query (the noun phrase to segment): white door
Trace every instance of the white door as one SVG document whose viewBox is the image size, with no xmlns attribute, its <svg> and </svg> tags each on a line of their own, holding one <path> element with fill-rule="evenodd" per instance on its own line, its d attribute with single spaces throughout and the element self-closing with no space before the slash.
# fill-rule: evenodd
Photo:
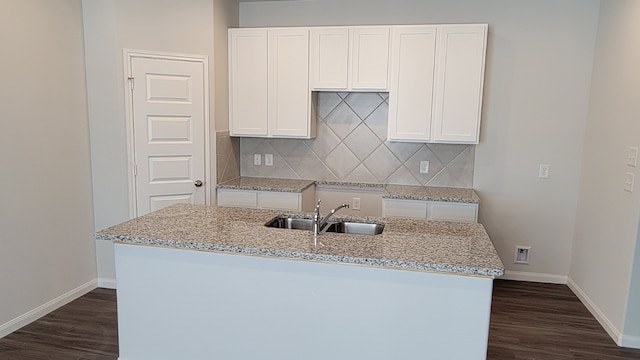
<svg viewBox="0 0 640 360">
<path fill-rule="evenodd" d="M 205 71 L 203 62 L 140 57 L 131 57 L 132 106 L 134 141 L 133 147 L 134 161 L 136 217 L 175 203 L 205 203 L 205 105 Z"/>
</svg>

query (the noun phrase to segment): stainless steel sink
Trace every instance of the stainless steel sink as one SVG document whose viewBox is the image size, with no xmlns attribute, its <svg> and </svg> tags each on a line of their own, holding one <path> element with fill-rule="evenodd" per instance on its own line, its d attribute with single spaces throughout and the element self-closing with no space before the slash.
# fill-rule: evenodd
<svg viewBox="0 0 640 360">
<path fill-rule="evenodd" d="M 377 235 L 382 233 L 384 229 L 384 224 L 380 223 L 365 223 L 357 222 L 343 221 L 341 222 L 329 223 L 326 228 L 321 231 L 327 232 L 331 232 L 352 234 L 373 235 Z"/>
<path fill-rule="evenodd" d="M 286 229 L 308 230 L 312 230 L 313 226 L 313 219 L 309 218 L 292 217 L 284 215 L 279 215 L 274 218 L 265 224 L 265 226 L 270 227 Z"/>
<path fill-rule="evenodd" d="M 384 223 L 376 222 L 341 221 L 340 221 L 331 221 L 320 232 L 327 232 L 353 234 L 373 235 L 377 235 L 382 233 L 384 229 Z M 285 229 L 306 230 L 313 230 L 313 219 L 305 217 L 298 217 L 283 215 L 279 215 L 266 223 L 265 226 L 269 227 Z"/>
</svg>

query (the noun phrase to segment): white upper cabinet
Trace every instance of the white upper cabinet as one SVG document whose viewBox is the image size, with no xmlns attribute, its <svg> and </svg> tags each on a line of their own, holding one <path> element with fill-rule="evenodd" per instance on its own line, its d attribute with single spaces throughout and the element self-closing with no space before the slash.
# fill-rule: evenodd
<svg viewBox="0 0 640 360">
<path fill-rule="evenodd" d="M 454 25 L 345 26 L 329 27 L 251 28 L 229 29 L 230 130 L 231 136 L 300 138 L 314 138 L 316 134 L 314 91 L 326 91 L 389 92 L 388 141 L 477 144 L 479 140 L 488 24 Z"/>
<path fill-rule="evenodd" d="M 351 52 L 351 74 L 350 78 L 351 82 L 350 87 L 355 90 L 386 90 L 388 81 L 389 51 L 389 27 L 352 27 L 350 35 L 352 41 Z"/>
<path fill-rule="evenodd" d="M 386 91 L 388 86 L 389 32 L 389 27 L 333 27 L 311 28 L 310 60 L 311 74 L 311 90 Z"/>
<path fill-rule="evenodd" d="M 391 82 L 389 94 L 389 108 L 388 141 L 405 141 L 478 144 L 479 138 L 479 131 L 481 112 L 486 44 L 487 24 L 475 25 L 399 26 L 392 27 L 391 74 Z"/>
<path fill-rule="evenodd" d="M 389 96 L 389 108 L 388 139 L 392 141 L 431 141 L 431 130 L 432 124 L 435 59 L 436 49 L 436 26 L 424 26 L 396 26 L 391 29 L 392 44 L 391 53 L 391 70 Z"/>
<path fill-rule="evenodd" d="M 444 25 L 438 27 L 438 36 L 437 65 L 434 102 L 433 140 L 439 142 L 464 143 L 477 144 L 479 140 L 479 131 L 482 106 L 487 31 L 488 25 Z"/>
<path fill-rule="evenodd" d="M 231 136 L 305 138 L 315 137 L 315 122 L 311 119 L 315 111 L 311 106 L 311 94 L 309 90 L 309 33 L 307 28 L 272 28 L 268 29 L 229 29 L 230 129 Z"/>
<path fill-rule="evenodd" d="M 310 60 L 312 89 L 348 89 L 349 47 L 349 29 L 346 27 L 337 27 L 335 28 L 311 28 L 310 33 Z"/>
<path fill-rule="evenodd" d="M 269 65 L 268 81 L 269 135 L 283 137 L 310 137 L 310 132 L 309 104 L 310 100 L 309 83 L 309 63 L 308 58 L 309 38 L 307 29 L 274 29 L 269 31 L 269 38 L 268 57 Z"/>
<path fill-rule="evenodd" d="M 267 29 L 234 29 L 229 31 L 229 60 L 230 132 L 231 136 L 268 136 L 268 55 L 267 50 L 268 44 Z"/>
</svg>

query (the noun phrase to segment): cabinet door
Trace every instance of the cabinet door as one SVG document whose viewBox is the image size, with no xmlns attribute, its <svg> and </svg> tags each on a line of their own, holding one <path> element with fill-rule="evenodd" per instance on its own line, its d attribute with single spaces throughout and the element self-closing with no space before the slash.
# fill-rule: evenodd
<svg viewBox="0 0 640 360">
<path fill-rule="evenodd" d="M 269 136 L 309 137 L 309 64 L 309 34 L 307 29 L 269 29 L 268 57 L 269 63 L 268 78 Z"/>
<path fill-rule="evenodd" d="M 258 192 L 258 208 L 265 209 L 283 210 L 294 211 L 301 211 L 301 193 L 269 192 Z"/>
<path fill-rule="evenodd" d="M 388 141 L 431 141 L 432 112 L 435 60 L 436 38 L 436 26 L 394 26 L 391 30 L 392 41 L 391 60 L 391 73 L 389 97 Z"/>
<path fill-rule="evenodd" d="M 478 209 L 478 204 L 466 203 L 433 202 L 428 202 L 427 218 L 428 220 L 443 221 L 464 222 L 477 223 Z"/>
<path fill-rule="evenodd" d="M 427 201 L 394 199 L 383 199 L 383 217 L 390 217 L 409 218 L 418 219 L 425 219 L 427 216 Z"/>
<path fill-rule="evenodd" d="M 327 89 L 347 89 L 348 85 L 348 67 L 349 45 L 349 31 L 347 27 L 330 27 L 328 28 L 311 28 L 310 33 L 310 48 L 311 88 L 316 90 Z"/>
<path fill-rule="evenodd" d="M 482 100 L 486 44 L 487 24 L 482 25 L 444 25 L 438 27 L 437 54 L 437 67 L 436 86 L 434 100 L 434 128 L 433 140 L 439 142 L 470 143 L 478 143 Z"/>
<path fill-rule="evenodd" d="M 356 90 L 387 90 L 389 55 L 389 27 L 354 27 L 350 29 L 352 42 L 351 47 L 351 81 L 350 88 Z"/>
<path fill-rule="evenodd" d="M 268 101 L 267 97 L 268 87 L 267 29 L 229 29 L 229 74 L 230 102 L 229 127 L 231 136 L 268 136 Z"/>
<path fill-rule="evenodd" d="M 257 191 L 241 190 L 221 189 L 217 189 L 217 202 L 218 206 L 245 207 L 253 208 L 257 207 Z"/>
</svg>

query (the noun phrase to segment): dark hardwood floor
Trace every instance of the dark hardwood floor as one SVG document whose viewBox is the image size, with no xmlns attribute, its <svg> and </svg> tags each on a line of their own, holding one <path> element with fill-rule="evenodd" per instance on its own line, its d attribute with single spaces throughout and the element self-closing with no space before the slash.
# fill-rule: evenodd
<svg viewBox="0 0 640 360">
<path fill-rule="evenodd" d="M 0 340 L 0 360 L 113 360 L 118 358 L 116 295 L 115 290 L 103 289 L 99 288 L 60 308 Z"/>
<path fill-rule="evenodd" d="M 521 360 L 572 359 L 599 360 L 640 359 L 640 350 L 619 348 L 581 302 L 566 285 L 550 284 L 497 280 L 494 283 L 488 353 L 487 359 L 504 360 L 516 359 Z"/>
<path fill-rule="evenodd" d="M 545 284 L 495 280 L 487 360 L 537 360 L 572 359 L 597 360 L 640 359 L 640 350 L 618 348 L 588 311 L 565 285 Z M 60 360 L 113 360 L 118 358 L 116 297 L 115 290 L 97 289 L 88 294 L 11 334 L 0 340 L 0 360 Z"/>
</svg>

